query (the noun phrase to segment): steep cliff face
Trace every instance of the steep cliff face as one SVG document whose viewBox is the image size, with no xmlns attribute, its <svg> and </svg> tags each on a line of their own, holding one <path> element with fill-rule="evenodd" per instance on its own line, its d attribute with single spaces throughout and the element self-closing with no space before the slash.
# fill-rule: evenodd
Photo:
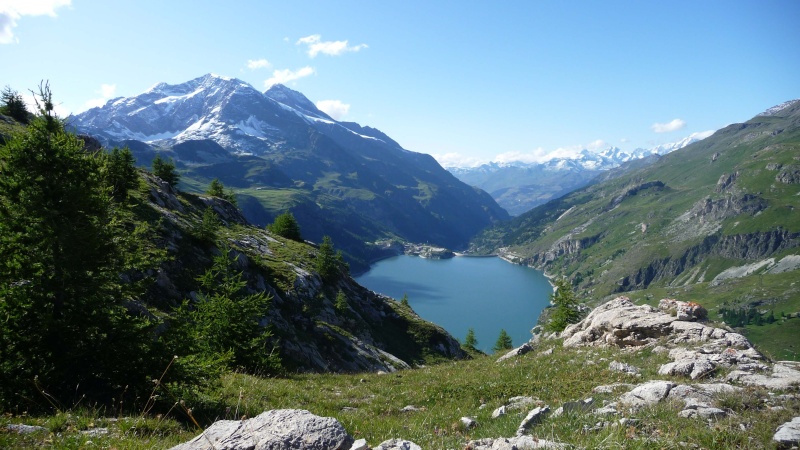
<svg viewBox="0 0 800 450">
<path fill-rule="evenodd" d="M 236 257 L 236 269 L 242 272 L 249 291 L 266 291 L 272 298 L 271 307 L 261 323 L 271 328 L 276 338 L 276 349 L 290 370 L 328 372 L 393 371 L 432 359 L 465 357 L 458 342 L 441 328 L 420 318 L 408 307 L 394 300 L 363 288 L 344 272 L 333 281 L 325 281 L 314 269 L 318 251 L 314 246 L 283 239 L 264 230 L 250 226 L 239 210 L 228 202 L 214 197 L 194 196 L 177 192 L 157 178 L 147 175 L 150 221 L 158 224 L 158 245 L 167 250 L 167 258 L 159 267 L 155 283 L 150 287 L 144 302 L 167 313 L 184 299 L 196 300 L 198 286 L 195 278 L 210 266 L 213 256 L 220 254 L 221 246 L 228 246 L 231 255 Z M 203 210 L 209 207 L 213 209 L 221 223 L 216 241 L 201 240 L 192 234 L 201 219 Z"/>
</svg>

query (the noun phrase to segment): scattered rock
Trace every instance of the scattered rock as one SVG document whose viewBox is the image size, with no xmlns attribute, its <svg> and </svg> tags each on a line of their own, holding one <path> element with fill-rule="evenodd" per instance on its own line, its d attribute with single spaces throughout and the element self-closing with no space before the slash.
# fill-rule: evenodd
<svg viewBox="0 0 800 450">
<path fill-rule="evenodd" d="M 511 358 L 523 355 L 530 352 L 533 348 L 530 343 L 526 343 L 516 348 L 511 350 L 507 353 L 502 356 L 495 362 L 499 362 L 498 363 Z"/>
<path fill-rule="evenodd" d="M 408 405 L 404 407 L 399 411 L 406 413 L 411 412 L 415 412 L 420 411 L 420 409 L 413 405 Z"/>
<path fill-rule="evenodd" d="M 604 385 L 598 386 L 592 389 L 592 392 L 597 394 L 612 393 L 617 390 L 626 389 L 631 390 L 635 385 L 628 383 L 614 383 L 609 385 Z"/>
<path fill-rule="evenodd" d="M 27 434 L 39 432 L 48 430 L 45 427 L 29 425 L 21 424 L 7 424 L 6 429 L 10 432 L 15 432 L 19 434 Z"/>
<path fill-rule="evenodd" d="M 706 402 L 698 401 L 695 399 L 688 399 L 683 410 L 679 414 L 680 417 L 689 418 L 716 419 L 727 417 L 728 412 L 719 408 L 714 407 L 710 404 Z"/>
<path fill-rule="evenodd" d="M 360 439 L 356 440 L 350 448 L 350 450 L 370 450 L 369 446 L 367 444 L 366 440 L 362 438 L 363 439 Z"/>
<path fill-rule="evenodd" d="M 518 436 L 511 438 L 499 438 L 495 439 L 489 438 L 471 441 L 468 442 L 465 448 L 469 448 L 473 450 L 517 450 L 540 449 L 562 449 L 568 447 L 564 444 L 537 438 L 530 436 Z"/>
<path fill-rule="evenodd" d="M 504 415 L 507 413 L 505 405 L 501 405 L 501 406 L 494 410 L 491 416 L 494 420 L 495 419 Z"/>
<path fill-rule="evenodd" d="M 798 446 L 800 443 L 800 417 L 795 417 L 789 422 L 787 422 L 778 427 L 773 437 L 773 441 L 777 443 L 778 448 L 790 448 Z"/>
<path fill-rule="evenodd" d="M 553 416 L 555 417 L 559 416 L 564 413 L 585 413 L 591 410 L 594 405 L 594 399 L 590 397 L 584 400 L 567 402 L 553 412 Z"/>
<path fill-rule="evenodd" d="M 655 404 L 666 398 L 672 388 L 676 386 L 675 383 L 656 380 L 639 385 L 632 390 L 624 394 L 619 398 L 620 402 L 627 405 L 631 408 L 635 410 Z"/>
<path fill-rule="evenodd" d="M 757 386 L 762 386 L 771 389 L 785 389 L 800 385 L 800 371 L 790 367 L 784 362 L 778 362 L 772 368 L 772 374 L 768 375 L 742 370 L 737 370 L 728 374 L 725 381 L 734 382 L 738 382 L 746 385 Z"/>
<path fill-rule="evenodd" d="M 671 314 L 674 312 L 677 320 L 690 321 L 702 321 L 707 319 L 708 312 L 704 307 L 694 302 L 686 302 L 673 299 L 661 299 L 658 308 Z"/>
<path fill-rule="evenodd" d="M 413 442 L 401 439 L 394 438 L 383 442 L 373 450 L 421 450 L 421 447 Z"/>
<path fill-rule="evenodd" d="M 628 364 L 616 361 L 612 361 L 609 365 L 609 370 L 626 373 L 632 375 L 636 375 L 641 371 L 637 368 Z"/>
<path fill-rule="evenodd" d="M 477 422 L 474 418 L 470 417 L 462 417 L 461 416 L 460 421 L 465 428 L 467 429 L 471 429 L 477 427 L 478 423 Z"/>
<path fill-rule="evenodd" d="M 599 416 L 611 415 L 615 415 L 619 414 L 618 407 L 618 402 L 612 402 L 600 408 L 594 410 L 592 414 Z"/>
<path fill-rule="evenodd" d="M 507 406 L 508 409 L 511 410 L 523 409 L 529 406 L 537 403 L 537 400 L 531 397 L 527 396 L 517 396 L 509 398 Z"/>
<path fill-rule="evenodd" d="M 546 406 L 542 407 L 538 407 L 530 411 L 522 421 L 518 428 L 516 435 L 518 436 L 522 436 L 528 428 L 536 424 L 540 423 L 546 416 L 550 412 L 550 408 Z"/>
<path fill-rule="evenodd" d="M 301 448 L 309 450 L 349 450 L 354 441 L 341 424 L 334 418 L 316 416 L 305 410 L 293 410 L 287 409 L 267 411 L 253 418 L 245 420 L 221 420 L 214 423 L 202 433 L 190 441 L 175 446 L 171 450 L 242 450 L 282 448 Z M 415 447 L 386 447 L 390 448 L 406 448 L 411 449 Z"/>
</svg>

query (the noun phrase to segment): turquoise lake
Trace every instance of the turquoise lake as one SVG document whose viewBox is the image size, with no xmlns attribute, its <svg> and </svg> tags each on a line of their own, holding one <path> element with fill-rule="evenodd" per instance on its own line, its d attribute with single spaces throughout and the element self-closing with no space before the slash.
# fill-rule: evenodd
<svg viewBox="0 0 800 450">
<path fill-rule="evenodd" d="M 400 300 L 405 293 L 413 309 L 423 318 L 440 325 L 456 338 L 463 342 L 469 328 L 474 328 L 479 349 L 490 353 L 502 328 L 511 336 L 515 347 L 529 340 L 539 314 L 548 304 L 552 288 L 541 271 L 509 263 L 496 257 L 458 257 L 440 260 L 426 259 L 414 256 L 402 255 L 379 261 L 368 272 L 356 277 L 356 281 L 369 289 Z"/>
</svg>

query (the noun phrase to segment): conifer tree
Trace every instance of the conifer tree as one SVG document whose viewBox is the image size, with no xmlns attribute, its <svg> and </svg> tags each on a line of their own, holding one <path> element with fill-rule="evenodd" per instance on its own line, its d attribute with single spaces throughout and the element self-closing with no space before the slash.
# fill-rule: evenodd
<svg viewBox="0 0 800 450">
<path fill-rule="evenodd" d="M 234 205 L 237 205 L 236 197 L 234 192 L 229 189 L 226 190 L 222 182 L 218 178 L 214 178 L 209 185 L 206 191 L 206 194 L 220 198 L 228 201 Z"/>
<path fill-rule="evenodd" d="M 119 227 L 114 206 L 103 181 L 101 157 L 84 151 L 82 141 L 65 130 L 62 121 L 54 115 L 52 97 L 48 85 L 42 85 L 39 99 L 40 115 L 34 119 L 25 131 L 0 148 L 0 321 L 0 407 L 21 397 L 34 398 L 42 388 L 58 400 L 84 392 L 97 399 L 122 390 L 126 384 L 134 386 L 145 381 L 150 352 L 146 321 L 131 316 L 123 306 L 125 299 L 119 276 L 127 261 L 121 246 L 126 240 L 126 232 Z"/>
<path fill-rule="evenodd" d="M 547 327 L 551 331 L 563 331 L 567 325 L 579 322 L 580 315 L 578 307 L 578 302 L 573 292 L 571 283 L 563 277 L 554 281 L 556 288 L 554 293 L 549 297 L 554 306 Z"/>
<path fill-rule="evenodd" d="M 511 338 L 504 329 L 501 329 L 500 333 L 496 342 L 493 348 L 494 351 L 497 352 L 504 350 L 509 350 L 513 348 L 513 344 Z"/>
<path fill-rule="evenodd" d="M 475 332 L 473 328 L 469 328 L 466 335 L 464 343 L 464 346 L 470 349 L 476 349 L 476 348 L 478 344 L 478 340 L 476 339 Z"/>
<path fill-rule="evenodd" d="M 176 171 L 174 162 L 171 160 L 165 160 L 161 158 L 160 154 L 157 154 L 152 162 L 152 168 L 153 174 L 160 178 L 174 188 L 177 187 L 180 177 Z"/>
<path fill-rule="evenodd" d="M 315 264 L 317 271 L 326 282 L 334 282 L 343 272 L 347 272 L 348 268 L 343 258 L 341 251 L 335 251 L 330 236 L 324 236 L 323 241 L 320 245 Z"/>
<path fill-rule="evenodd" d="M 17 121 L 24 124 L 29 124 L 30 114 L 22 96 L 18 92 L 13 90 L 7 85 L 0 94 L 0 102 L 3 102 L 0 106 L 0 114 L 8 115 Z"/>
<path fill-rule="evenodd" d="M 303 242 L 303 240 L 298 223 L 290 211 L 287 211 L 277 216 L 273 223 L 268 225 L 267 228 L 270 232 L 274 233 L 282 237 L 299 242 Z"/>
</svg>

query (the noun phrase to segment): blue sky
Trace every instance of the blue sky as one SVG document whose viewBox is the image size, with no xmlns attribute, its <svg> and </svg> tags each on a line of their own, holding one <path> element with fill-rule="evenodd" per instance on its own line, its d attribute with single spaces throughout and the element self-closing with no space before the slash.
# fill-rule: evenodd
<svg viewBox="0 0 800 450">
<path fill-rule="evenodd" d="M 62 113 L 79 112 L 113 97 L 138 95 L 159 82 L 180 83 L 211 72 L 243 79 L 262 91 L 275 80 L 301 92 L 336 118 L 379 128 L 409 150 L 432 154 L 442 161 L 482 162 L 514 159 L 533 160 L 612 145 L 628 150 L 680 140 L 689 135 L 744 121 L 773 105 L 800 97 L 800 0 L 582 1 L 298 1 L 70 0 L 0 0 L 0 84 L 25 92 L 48 79 Z"/>
</svg>

